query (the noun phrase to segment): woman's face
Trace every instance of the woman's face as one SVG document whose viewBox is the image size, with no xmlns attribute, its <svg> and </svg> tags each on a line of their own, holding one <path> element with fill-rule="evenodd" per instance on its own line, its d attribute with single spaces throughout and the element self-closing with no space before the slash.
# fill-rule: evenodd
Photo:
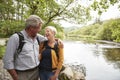
<svg viewBox="0 0 120 80">
<path fill-rule="evenodd" d="M 45 30 L 45 37 L 46 35 L 47 39 L 50 39 L 54 37 L 54 33 L 51 29 L 47 28 Z"/>
</svg>

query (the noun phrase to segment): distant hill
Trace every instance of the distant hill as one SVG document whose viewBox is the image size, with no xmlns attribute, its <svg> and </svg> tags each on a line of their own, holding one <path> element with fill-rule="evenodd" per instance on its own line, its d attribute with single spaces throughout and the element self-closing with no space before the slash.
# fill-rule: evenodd
<svg viewBox="0 0 120 80">
<path fill-rule="evenodd" d="M 80 27 L 73 26 L 71 27 L 64 27 L 64 31 L 65 33 L 75 30 L 79 29 Z"/>
</svg>

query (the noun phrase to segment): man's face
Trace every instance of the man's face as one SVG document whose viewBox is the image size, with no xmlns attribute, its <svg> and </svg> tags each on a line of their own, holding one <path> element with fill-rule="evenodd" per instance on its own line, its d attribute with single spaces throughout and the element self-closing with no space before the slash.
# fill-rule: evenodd
<svg viewBox="0 0 120 80">
<path fill-rule="evenodd" d="M 32 27 L 30 28 L 30 32 L 32 37 L 35 37 L 40 30 L 41 30 L 42 24 L 37 25 L 39 26 Z"/>
</svg>

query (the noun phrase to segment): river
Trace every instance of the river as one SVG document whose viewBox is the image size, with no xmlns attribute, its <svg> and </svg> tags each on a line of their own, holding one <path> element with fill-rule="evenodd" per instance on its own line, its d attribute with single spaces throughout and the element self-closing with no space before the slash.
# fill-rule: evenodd
<svg viewBox="0 0 120 80">
<path fill-rule="evenodd" d="M 86 80 L 120 80 L 120 45 L 112 44 L 104 42 L 100 43 L 102 42 L 91 42 L 75 41 L 64 41 L 64 49 L 65 63 L 74 64 L 83 64 L 86 68 Z"/>
</svg>

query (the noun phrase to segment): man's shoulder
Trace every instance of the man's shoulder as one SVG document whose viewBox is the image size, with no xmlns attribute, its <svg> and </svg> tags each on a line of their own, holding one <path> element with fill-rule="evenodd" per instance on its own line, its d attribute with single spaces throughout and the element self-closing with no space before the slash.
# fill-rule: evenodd
<svg viewBox="0 0 120 80">
<path fill-rule="evenodd" d="M 41 41 L 45 41 L 46 39 L 43 35 L 39 34 L 37 34 L 38 39 Z"/>
<path fill-rule="evenodd" d="M 17 33 L 15 33 L 11 35 L 10 38 L 18 38 L 18 37 Z"/>
<path fill-rule="evenodd" d="M 37 37 L 45 37 L 43 35 L 39 34 L 37 34 Z"/>
</svg>

